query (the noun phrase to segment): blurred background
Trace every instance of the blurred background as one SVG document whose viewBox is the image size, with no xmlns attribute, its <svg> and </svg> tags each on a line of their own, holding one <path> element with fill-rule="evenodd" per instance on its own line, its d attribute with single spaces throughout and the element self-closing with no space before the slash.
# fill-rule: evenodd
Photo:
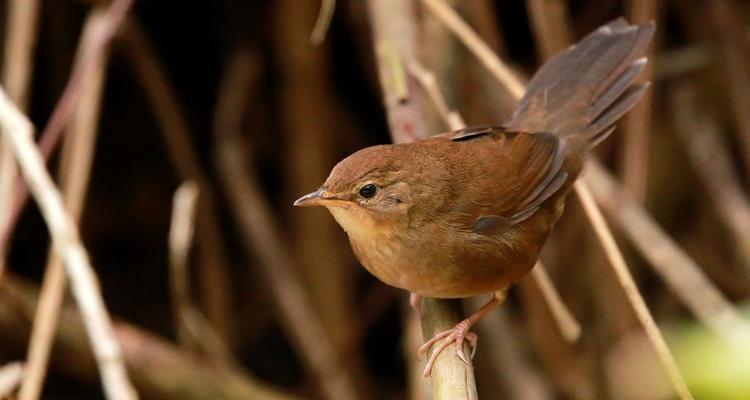
<svg viewBox="0 0 750 400">
<path fill-rule="evenodd" d="M 321 8 L 320 1 L 163 1 L 0 0 L 3 88 L 33 123 L 48 155 L 47 167 L 65 194 L 68 207 L 76 218 L 137 390 L 145 399 L 331 398 L 326 382 L 339 378 L 355 388 L 347 397 L 358 399 L 421 399 L 429 395 L 429 380 L 422 380 L 415 350 L 422 340 L 418 322 L 406 301 L 408 294 L 375 281 L 354 259 L 345 235 L 325 210 L 291 208 L 294 199 L 320 186 L 335 162 L 362 147 L 390 141 L 373 48 L 371 10 L 379 1 L 337 1 L 327 35 L 317 46 L 309 40 Z M 741 313 L 750 292 L 750 69 L 750 4 L 736 0 L 473 0 L 448 2 L 521 77 L 529 77 L 544 59 L 621 14 L 634 22 L 657 21 L 658 28 L 645 78 L 654 81 L 650 91 L 597 153 L 599 157 L 690 259 L 707 285 Z M 555 287 L 584 329 L 575 344 L 564 340 L 537 287 L 527 278 L 511 291 L 507 304 L 478 326 L 479 348 L 474 363 L 479 395 L 488 399 L 670 399 L 677 398 L 576 200 L 572 198 L 543 256 Z M 104 396 L 80 315 L 50 256 L 48 230 L 34 201 L 23 200 L 7 152 L 0 159 L 0 366 L 26 358 L 41 284 L 65 295 L 41 397 L 49 399 L 96 399 Z M 664 272 L 651 268 L 660 246 L 644 251 L 613 208 L 605 208 L 638 286 L 668 342 L 696 399 L 750 399 L 750 363 L 702 322 L 684 299 L 712 303 L 712 295 L 665 283 Z M 468 125 L 500 124 L 511 114 L 514 101 L 478 61 L 425 6 L 424 2 L 408 1 L 420 63 L 434 74 L 450 108 L 460 112 Z M 449 129 L 429 101 L 424 102 L 425 136 Z M 192 220 L 196 228 L 191 247 L 178 236 Z M 38 317 L 55 327 L 54 313 Z M 68 110 L 56 111 L 62 98 L 69 102 Z M 194 218 L 188 209 L 197 192 Z"/>
</svg>

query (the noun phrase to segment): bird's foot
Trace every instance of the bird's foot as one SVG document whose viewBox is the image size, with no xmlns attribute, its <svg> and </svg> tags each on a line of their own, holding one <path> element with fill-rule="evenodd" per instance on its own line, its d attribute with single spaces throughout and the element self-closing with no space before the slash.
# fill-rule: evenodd
<svg viewBox="0 0 750 400">
<path fill-rule="evenodd" d="M 471 324 L 468 319 L 460 322 L 454 328 L 438 333 L 431 339 L 422 345 L 418 351 L 418 355 L 420 358 L 426 354 L 432 346 L 439 342 L 438 346 L 432 350 L 431 354 L 423 373 L 423 377 L 428 377 L 439 354 L 451 344 L 456 343 L 457 356 L 466 364 L 470 365 L 469 361 L 466 357 L 463 348 L 464 340 L 468 341 L 472 348 L 470 357 L 473 358 L 477 344 L 477 335 L 469 331 Z"/>
</svg>

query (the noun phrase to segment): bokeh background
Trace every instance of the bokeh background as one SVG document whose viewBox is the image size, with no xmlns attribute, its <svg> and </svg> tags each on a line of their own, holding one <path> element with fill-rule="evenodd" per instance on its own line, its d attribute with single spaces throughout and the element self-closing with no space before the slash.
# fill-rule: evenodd
<svg viewBox="0 0 750 400">
<path fill-rule="evenodd" d="M 80 230 L 125 351 L 131 376 L 142 398 L 326 398 L 325 382 L 335 372 L 310 361 L 311 346 L 300 343 L 300 333 L 309 327 L 312 346 L 327 353 L 329 365 L 357 388 L 350 396 L 359 399 L 422 399 L 430 383 L 421 379 L 414 350 L 421 340 L 418 324 L 406 301 L 407 294 L 376 281 L 354 260 L 344 233 L 324 210 L 292 209 L 292 200 L 318 187 L 336 162 L 358 148 L 391 141 L 378 80 L 369 6 L 381 0 L 337 2 L 328 33 L 320 45 L 309 42 L 321 5 L 319 1 L 135 1 L 104 47 L 86 40 L 85 27 L 111 19 L 111 9 L 129 2 L 61 0 L 42 2 L 26 17 L 11 13 L 38 2 L 31 0 L 0 0 L 3 85 L 40 131 L 57 128 L 63 135 L 50 149 L 49 171 L 71 187 L 90 178 L 88 188 L 79 187 Z M 694 260 L 708 283 L 740 310 L 750 294 L 750 113 L 749 4 L 736 0 L 504 0 L 448 1 L 519 76 L 529 77 L 546 57 L 621 14 L 634 22 L 657 21 L 658 28 L 645 78 L 654 81 L 650 92 L 597 153 L 670 238 Z M 564 341 L 536 286 L 528 278 L 512 290 L 507 305 L 479 325 L 480 345 L 474 363 L 480 397 L 490 399 L 670 399 L 676 397 L 576 200 L 572 199 L 542 257 L 562 298 L 584 330 L 575 344 Z M 668 285 L 618 223 L 616 207 L 607 213 L 639 287 L 697 399 L 750 399 L 750 362 L 702 323 L 680 299 L 689 295 L 710 303 L 709 296 Z M 0 273 L 0 366 L 26 357 L 35 306 L 48 264 L 50 243 L 47 228 L 33 200 L 20 208 L 13 206 L 19 187 L 2 185 L 3 267 Z M 513 101 L 470 52 L 418 1 L 412 1 L 419 59 L 434 74 L 449 106 L 461 113 L 468 124 L 500 124 L 512 113 Z M 103 392 L 74 300 L 67 294 L 41 397 L 52 399 L 102 399 Z M 194 242 L 186 263 L 169 256 L 174 191 L 188 180 L 199 187 Z M 49 122 L 77 66 L 88 63 L 76 84 L 81 91 L 67 124 Z M 448 129 L 427 100 L 425 135 Z M 31 40 L 15 48 L 10 38 L 27 28 Z M 93 156 L 91 166 L 70 172 L 69 165 Z M 32 57 L 17 70 L 12 65 L 25 50 Z"/>
</svg>

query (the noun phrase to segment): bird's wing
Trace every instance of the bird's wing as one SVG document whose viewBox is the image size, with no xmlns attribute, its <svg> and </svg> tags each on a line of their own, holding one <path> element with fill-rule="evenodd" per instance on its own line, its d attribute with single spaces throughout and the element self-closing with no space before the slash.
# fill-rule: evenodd
<svg viewBox="0 0 750 400">
<path fill-rule="evenodd" d="M 490 235 L 498 234 L 506 229 L 527 219 L 537 211 L 542 203 L 562 188 L 567 181 L 569 174 L 562 169 L 566 156 L 564 140 L 552 134 L 538 133 L 534 134 L 514 132 L 507 132 L 500 128 L 475 127 L 452 132 L 447 135 L 451 140 L 459 142 L 477 142 L 478 146 L 467 151 L 488 151 L 490 154 L 477 154 L 474 165 L 466 166 L 483 190 L 465 190 L 458 195 L 453 214 L 459 216 L 459 223 L 478 233 Z"/>
</svg>

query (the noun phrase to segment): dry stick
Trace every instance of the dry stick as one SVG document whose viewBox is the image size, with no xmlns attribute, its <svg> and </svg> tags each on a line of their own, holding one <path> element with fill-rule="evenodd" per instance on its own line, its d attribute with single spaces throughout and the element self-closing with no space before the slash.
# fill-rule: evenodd
<svg viewBox="0 0 750 400">
<path fill-rule="evenodd" d="M 34 50 L 36 39 L 38 4 L 38 0 L 11 0 L 6 3 L 8 8 L 4 52 L 4 64 L 2 74 L 2 82 L 7 91 L 9 98 L 19 106 L 21 110 L 25 110 L 28 99 L 29 82 L 32 74 Z M 12 188 L 17 172 L 11 148 L 0 140 L 0 210 L 9 210 L 13 192 Z M 5 264 L 6 248 L 0 244 L 0 279 L 2 276 Z M 8 214 L 0 211 L 0 226 L 7 225 Z"/>
<path fill-rule="evenodd" d="M 45 168 L 43 159 L 33 140 L 31 123 L 25 117 L 7 98 L 4 91 L 0 90 L 0 124 L 3 134 L 11 145 L 22 173 L 32 193 L 48 226 L 55 249 L 64 261 L 73 294 L 79 307 L 88 331 L 90 342 L 96 356 L 105 392 L 109 399 L 136 399 L 137 395 L 130 383 L 123 361 L 120 347 L 113 334 L 111 323 L 101 296 L 98 283 L 86 251 L 81 242 L 77 226 L 65 209 L 61 196 Z"/>
<path fill-rule="evenodd" d="M 320 45 L 324 40 L 330 25 L 336 6 L 336 0 L 322 0 L 319 15 L 310 38 L 311 43 L 315 45 Z"/>
<path fill-rule="evenodd" d="M 570 311 L 562 301 L 560 295 L 555 288 L 543 264 L 539 261 L 532 270 L 532 278 L 539 289 L 545 302 L 548 306 L 554 319 L 564 338 L 570 342 L 574 342 L 580 337 L 581 327 Z M 456 130 L 466 127 L 464 121 L 458 112 L 450 108 L 437 84 L 434 74 L 415 60 L 409 66 L 410 73 L 414 76 L 431 99 L 440 115 L 449 129 Z"/>
<path fill-rule="evenodd" d="M 199 185 L 201 192 L 198 208 L 196 238 L 199 250 L 200 265 L 198 277 L 201 284 L 202 296 L 205 300 L 206 314 L 215 329 L 229 346 L 233 343 L 234 319 L 232 312 L 232 293 L 230 289 L 229 265 L 224 237 L 218 218 L 218 209 L 213 189 L 207 173 L 201 164 L 195 148 L 191 141 L 191 136 L 188 120 L 179 102 L 159 55 L 152 46 L 148 38 L 133 17 L 125 21 L 121 38 L 123 42 L 125 54 L 132 64 L 138 79 L 141 83 L 161 131 L 170 162 L 181 180 L 193 180 Z"/>
<path fill-rule="evenodd" d="M 641 203 L 645 200 L 647 184 L 649 160 L 650 138 L 654 91 L 657 87 L 653 86 L 642 97 L 634 107 L 625 116 L 623 120 L 624 142 L 620 168 L 625 186 Z M 646 23 L 650 21 L 658 21 L 662 4 L 662 0 L 631 0 L 630 19 L 632 23 Z M 640 74 L 635 81 L 641 83 L 652 80 L 654 68 L 655 43 L 658 39 L 658 34 L 644 55 L 653 62 L 648 62 Z"/>
<path fill-rule="evenodd" d="M 18 386 L 21 380 L 24 369 L 23 363 L 19 362 L 13 362 L 11 363 L 0 366 L 0 399 L 12 398 L 11 396 L 13 392 Z"/>
<path fill-rule="evenodd" d="M 660 333 L 653 323 L 653 319 L 645 306 L 645 303 L 634 285 L 628 283 L 633 281 L 621 255 L 617 263 L 611 261 L 616 257 L 610 255 L 612 244 L 619 254 L 619 252 L 613 240 L 609 241 L 611 234 L 605 222 L 594 220 L 594 213 L 598 213 L 598 208 L 595 203 L 589 202 L 587 208 L 587 215 L 597 231 L 605 231 L 608 237 L 599 233 L 598 237 L 606 250 L 610 248 L 608 252 L 612 266 L 615 270 L 621 283 L 626 291 L 631 287 L 636 290 L 628 292 L 628 298 L 636 312 L 659 355 L 673 382 L 678 393 L 684 399 L 692 398 L 668 349 L 664 343 Z M 449 28 L 455 32 L 465 25 L 455 24 L 455 19 L 461 19 L 451 8 L 444 5 L 441 0 L 423 0 L 424 3 L 441 3 L 444 7 L 443 11 L 448 12 L 440 15 L 436 14 Z M 575 184 L 577 194 L 581 197 L 589 193 L 584 181 L 580 181 Z M 488 55 L 495 59 L 497 63 L 502 63 L 495 54 Z M 479 40 L 475 33 L 469 29 L 467 33 Z M 440 18 L 453 13 L 453 18 Z M 474 54 L 478 57 L 483 57 L 485 54 Z M 666 349 L 667 355 L 662 354 Z M 463 31 L 465 36 L 467 31 Z M 521 81 L 517 81 L 519 86 Z"/>
<path fill-rule="evenodd" d="M 712 201 L 716 212 L 733 234 L 739 256 L 745 268 L 750 268 L 750 203 L 742 190 L 740 180 L 732 165 L 731 158 L 719 135 L 720 130 L 717 124 L 697 101 L 697 94 L 693 86 L 685 82 L 675 89 L 671 97 L 675 130 L 684 143 L 693 166 L 706 189 L 706 193 Z"/>
<path fill-rule="evenodd" d="M 665 368 L 678 394 L 681 399 L 689 399 L 693 398 L 665 341 L 634 281 L 633 277 L 629 272 L 623 256 L 597 205 L 584 181 L 580 180 L 575 183 L 575 189 L 582 206 L 603 247 L 605 253 L 616 274 L 619 281 L 634 310 L 637 317 L 643 326 L 650 341 L 654 347 L 661 362 Z"/>
<path fill-rule="evenodd" d="M 299 398 L 260 381 L 237 368 L 220 368 L 205 359 L 188 354 L 162 338 L 122 321 L 113 321 L 114 332 L 122 345 L 125 360 L 131 368 L 132 379 L 144 398 L 192 400 L 218 399 L 231 400 L 257 399 L 268 400 L 293 400 Z M 86 332 L 77 311 L 73 307 L 64 306 L 61 311 L 59 328 L 55 340 L 56 351 L 53 361 L 57 368 L 82 381 L 96 380 L 97 369 L 86 336 Z M 29 334 L 29 317 L 37 307 L 38 290 L 32 285 L 10 275 L 0 285 L 0 337 L 4 346 L 14 344 L 22 347 Z"/>
<path fill-rule="evenodd" d="M 657 272 L 667 283 L 671 289 L 699 320 L 704 323 L 731 346 L 750 341 L 750 324 L 708 279 L 702 269 L 654 222 L 645 209 L 634 200 L 596 160 L 589 160 L 584 178 L 598 203 L 611 219 L 615 221 Z"/>
<path fill-rule="evenodd" d="M 227 366 L 236 364 L 225 343 L 208 321 L 191 300 L 189 261 L 195 229 L 195 217 L 199 191 L 197 183 L 193 181 L 185 181 L 176 191 L 173 200 L 173 210 L 170 227 L 169 237 L 170 279 L 173 308 L 173 314 L 179 343 L 192 352 L 202 350 L 210 357 L 220 365 Z"/>
<path fill-rule="evenodd" d="M 190 276 L 188 270 L 189 257 L 193 242 L 195 210 L 199 193 L 199 189 L 196 183 L 192 181 L 186 181 L 178 187 L 174 195 L 169 237 L 170 279 L 173 308 L 173 317 L 175 321 L 178 342 L 189 349 L 194 350 L 198 347 L 195 336 L 190 335 L 186 319 L 192 307 L 190 297 Z"/>
<path fill-rule="evenodd" d="M 735 121 L 735 130 L 742 149 L 742 158 L 745 163 L 746 172 L 750 172 L 750 111 L 750 74 L 750 62 L 748 52 L 748 41 L 743 33 L 742 10 L 734 0 L 713 0 L 708 5 L 713 25 L 717 35 L 721 57 L 720 65 L 724 68 L 724 80 L 726 89 L 729 93 L 729 98 Z"/>
<path fill-rule="evenodd" d="M 75 108 L 81 93 L 81 82 L 100 62 L 100 57 L 125 16 L 132 5 L 133 0 L 113 0 L 105 12 L 101 29 L 97 31 L 95 43 L 83 56 L 83 61 L 74 69 L 61 97 L 40 137 L 39 149 L 44 159 L 48 159 L 59 141 L 63 129 Z M 11 233 L 28 198 L 29 191 L 24 181 L 16 179 L 13 191 L 13 199 L 9 207 L 5 209 L 0 209 L 0 255 L 5 253 L 9 244 Z"/>
<path fill-rule="evenodd" d="M 419 137 L 415 134 L 425 132 L 426 123 L 422 108 L 422 99 L 414 81 L 406 77 L 405 68 L 417 60 L 417 49 L 415 12 L 413 3 L 400 0 L 369 0 L 368 4 L 378 65 L 379 76 L 392 139 L 395 143 L 412 141 Z M 453 352 L 445 351 L 438 355 L 430 377 L 434 399 L 442 399 L 477 398 L 473 367 L 464 363 Z M 460 320 L 460 301 L 423 299 L 421 319 L 423 336 L 425 341 L 440 331 L 454 327 Z M 469 350 L 466 342 L 464 351 Z"/>
<path fill-rule="evenodd" d="M 292 262 L 279 229 L 273 221 L 271 208 L 258 190 L 258 184 L 254 176 L 247 171 L 248 160 L 242 153 L 240 141 L 241 133 L 240 123 L 246 104 L 248 87 L 254 76 L 253 65 L 249 55 L 240 54 L 231 65 L 220 86 L 214 126 L 217 141 L 216 162 L 219 173 L 227 192 L 232 213 L 239 224 L 240 233 L 246 249 L 254 249 L 261 261 L 259 265 L 266 276 L 280 311 L 282 324 L 312 372 L 319 381 L 326 398 L 333 399 L 358 399 L 356 387 L 352 378 L 339 361 L 338 356 L 308 296 Z"/>
<path fill-rule="evenodd" d="M 100 61 L 80 83 L 82 87 L 78 105 L 72 117 L 64 144 L 60 170 L 60 183 L 66 207 L 74 221 L 78 222 L 81 216 L 92 164 L 106 64 L 107 58 L 101 56 Z M 63 261 L 52 247 L 49 252 L 42 289 L 32 328 L 27 357 L 27 365 L 19 394 L 19 400 L 31 400 L 39 398 L 42 390 L 53 338 L 58 322 L 59 312 L 66 288 Z M 96 36 L 105 21 L 102 8 L 97 7 L 89 15 L 84 26 L 83 33 L 77 55 L 76 68 L 84 61 L 83 57 L 96 43 Z"/>
</svg>

